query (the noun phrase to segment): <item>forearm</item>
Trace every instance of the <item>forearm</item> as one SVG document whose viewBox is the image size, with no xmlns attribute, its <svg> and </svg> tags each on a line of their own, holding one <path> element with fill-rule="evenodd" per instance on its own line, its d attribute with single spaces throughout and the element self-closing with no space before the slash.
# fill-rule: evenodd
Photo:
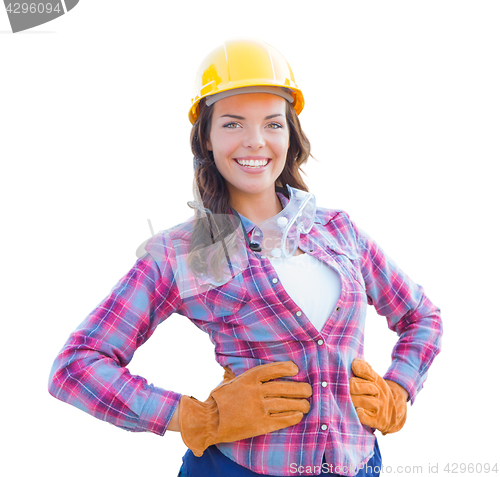
<svg viewBox="0 0 500 477">
<path fill-rule="evenodd" d="M 54 363 L 49 383 L 49 392 L 58 399 L 72 405 L 97 418 L 127 430 L 135 432 L 149 431 L 160 435 L 164 434 L 180 398 L 180 394 L 149 385 L 145 379 L 139 376 L 131 375 L 127 368 L 118 366 L 110 359 L 95 351 L 81 349 L 77 350 L 68 345 L 67 349 L 62 351 Z"/>
<path fill-rule="evenodd" d="M 172 431 L 180 432 L 179 415 L 179 405 L 177 405 L 167 428 L 167 430 Z"/>
<path fill-rule="evenodd" d="M 422 297 L 417 308 L 412 313 L 405 316 L 391 327 L 398 333 L 399 338 L 392 351 L 392 362 L 384 377 L 399 384 L 408 391 L 412 403 L 425 382 L 429 368 L 441 348 L 442 326 L 439 308 L 433 305 L 422 291 Z"/>
</svg>

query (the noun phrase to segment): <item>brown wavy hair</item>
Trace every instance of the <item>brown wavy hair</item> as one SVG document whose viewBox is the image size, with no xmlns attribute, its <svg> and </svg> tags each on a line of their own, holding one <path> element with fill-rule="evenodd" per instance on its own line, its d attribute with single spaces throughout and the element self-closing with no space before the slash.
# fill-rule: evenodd
<svg viewBox="0 0 500 477">
<path fill-rule="evenodd" d="M 207 150 L 207 143 L 210 137 L 212 118 L 214 108 L 206 106 L 205 99 L 199 103 L 199 115 L 192 128 L 190 137 L 194 170 L 193 189 L 194 201 L 188 202 L 189 206 L 195 210 L 195 222 L 192 236 L 188 262 L 194 272 L 206 273 L 207 265 L 197 251 L 221 240 L 227 257 L 226 245 L 223 239 L 232 233 L 240 222 L 230 215 L 229 193 L 224 179 L 216 167 L 212 151 Z M 290 134 L 290 138 L 285 165 L 283 171 L 277 179 L 275 185 L 281 187 L 289 186 L 300 190 L 309 191 L 302 177 L 305 173 L 301 167 L 312 157 L 310 143 L 302 128 L 298 117 L 292 105 L 286 101 L 286 118 Z M 214 266 L 212 270 L 218 270 L 219 266 Z"/>
</svg>

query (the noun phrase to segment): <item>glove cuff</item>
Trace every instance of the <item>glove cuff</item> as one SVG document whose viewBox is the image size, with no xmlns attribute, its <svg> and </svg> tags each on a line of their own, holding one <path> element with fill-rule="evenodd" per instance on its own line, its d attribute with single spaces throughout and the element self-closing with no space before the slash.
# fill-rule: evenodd
<svg viewBox="0 0 500 477">
<path fill-rule="evenodd" d="M 219 423 L 219 412 L 217 404 L 211 396 L 204 402 L 199 401 L 195 398 L 183 395 L 179 404 L 179 423 L 181 436 L 185 444 L 193 453 L 196 457 L 201 457 L 206 448 L 215 443 L 215 437 L 217 434 Z"/>
<path fill-rule="evenodd" d="M 403 387 L 396 383 L 390 380 L 385 380 L 391 392 L 394 401 L 394 405 L 395 415 L 394 424 L 383 434 L 394 433 L 400 430 L 404 425 L 406 421 L 407 413 L 407 392 Z"/>
</svg>

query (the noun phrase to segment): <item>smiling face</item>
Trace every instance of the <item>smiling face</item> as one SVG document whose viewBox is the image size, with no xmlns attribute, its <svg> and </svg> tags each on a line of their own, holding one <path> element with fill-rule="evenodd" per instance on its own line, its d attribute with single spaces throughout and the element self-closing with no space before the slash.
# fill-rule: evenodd
<svg viewBox="0 0 500 477">
<path fill-rule="evenodd" d="M 231 204 L 256 196 L 275 198 L 274 183 L 284 169 L 289 143 L 289 130 L 286 118 L 286 100 L 276 95 L 267 93 L 247 93 L 227 97 L 214 103 L 210 134 L 207 149 L 213 152 L 216 167 L 225 180 L 230 196 Z"/>
</svg>

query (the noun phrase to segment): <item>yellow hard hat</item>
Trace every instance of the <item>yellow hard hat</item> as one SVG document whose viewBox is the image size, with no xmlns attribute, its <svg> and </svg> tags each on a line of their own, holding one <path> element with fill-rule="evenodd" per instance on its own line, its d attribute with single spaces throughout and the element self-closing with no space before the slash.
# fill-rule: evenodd
<svg viewBox="0 0 500 477">
<path fill-rule="evenodd" d="M 198 107 L 200 100 L 208 96 L 239 88 L 260 87 L 272 87 L 281 88 L 279 94 L 284 97 L 289 97 L 297 114 L 301 112 L 304 106 L 304 100 L 302 92 L 296 85 L 293 73 L 288 63 L 281 53 L 268 44 L 260 40 L 244 38 L 228 40 L 208 54 L 201 64 L 196 74 L 195 87 L 195 93 L 189 113 L 190 123 L 194 123 L 198 116 Z M 245 91 L 252 92 L 251 88 Z"/>
</svg>

